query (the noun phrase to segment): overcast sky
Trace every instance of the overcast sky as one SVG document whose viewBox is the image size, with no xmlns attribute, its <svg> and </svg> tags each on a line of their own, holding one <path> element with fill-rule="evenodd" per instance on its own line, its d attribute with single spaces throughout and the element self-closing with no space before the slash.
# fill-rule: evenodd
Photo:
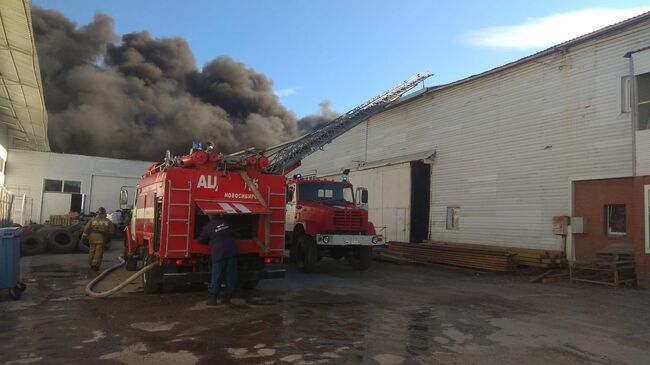
<svg viewBox="0 0 650 365">
<path fill-rule="evenodd" d="M 436 75 L 426 82 L 431 85 L 449 82 L 496 67 L 561 42 L 650 10 L 648 1 L 616 1 L 594 0 L 565 1 L 555 0 L 528 2 L 510 0 L 494 1 L 372 0 L 363 1 L 329 0 L 220 1 L 208 0 L 179 1 L 167 0 L 33 0 L 34 5 L 58 10 L 80 25 L 88 23 L 97 10 L 115 18 L 115 30 L 120 33 L 147 30 L 157 37 L 180 36 L 189 42 L 199 67 L 216 56 L 228 55 L 269 76 L 283 103 L 300 117 L 317 112 L 321 100 L 331 100 L 333 110 L 344 112 L 418 72 L 429 71 Z"/>
</svg>

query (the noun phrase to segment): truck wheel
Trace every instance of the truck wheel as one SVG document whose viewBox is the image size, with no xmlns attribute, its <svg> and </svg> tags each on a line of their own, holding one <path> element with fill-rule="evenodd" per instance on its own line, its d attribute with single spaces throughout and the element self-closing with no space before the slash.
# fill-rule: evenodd
<svg viewBox="0 0 650 365">
<path fill-rule="evenodd" d="M 355 270 L 359 270 L 361 271 L 366 270 L 370 267 L 372 256 L 372 247 L 367 247 L 361 246 L 363 247 L 358 247 L 349 259 L 350 263 Z"/>
<path fill-rule="evenodd" d="M 313 271 L 315 267 L 318 260 L 318 254 L 316 244 L 314 238 L 308 235 L 304 234 L 297 241 L 297 248 L 296 261 L 298 269 L 303 272 L 308 273 Z"/>
<path fill-rule="evenodd" d="M 155 267 L 150 270 L 146 272 L 142 275 L 143 287 L 145 293 L 156 293 L 162 290 L 161 276 L 160 267 Z M 144 266 L 147 266 L 154 261 L 153 260 L 147 251 L 144 261 Z"/>
</svg>

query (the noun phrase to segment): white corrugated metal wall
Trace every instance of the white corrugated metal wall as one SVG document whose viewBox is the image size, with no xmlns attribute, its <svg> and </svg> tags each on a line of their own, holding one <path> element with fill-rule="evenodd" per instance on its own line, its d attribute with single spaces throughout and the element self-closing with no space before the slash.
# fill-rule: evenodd
<svg viewBox="0 0 650 365">
<path fill-rule="evenodd" d="M 623 57 L 626 52 L 644 47 L 650 38 L 650 25 L 646 23 L 574 46 L 566 52 L 559 52 L 468 82 L 436 91 L 416 100 L 377 115 L 303 161 L 302 171 L 315 171 L 320 175 L 326 175 L 358 165 L 353 160 L 374 161 L 436 148 L 437 154 L 432 170 L 430 236 L 435 240 L 554 249 L 560 249 L 563 244 L 561 238 L 551 233 L 551 216 L 570 214 L 570 179 L 598 176 L 631 176 L 633 164 L 631 116 L 621 110 L 621 79 L 629 74 L 628 60 Z M 460 230 L 446 230 L 446 206 L 461 206 Z M 394 185 L 383 189 L 391 191 L 408 188 L 404 182 L 395 181 Z M 367 137 L 367 146 L 359 141 Z"/>
</svg>

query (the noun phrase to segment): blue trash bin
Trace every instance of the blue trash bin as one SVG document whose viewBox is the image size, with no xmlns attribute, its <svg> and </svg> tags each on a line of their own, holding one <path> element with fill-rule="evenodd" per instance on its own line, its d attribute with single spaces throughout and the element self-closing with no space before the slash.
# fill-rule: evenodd
<svg viewBox="0 0 650 365">
<path fill-rule="evenodd" d="M 20 228 L 16 227 L 11 227 L 7 228 L 0 228 L 0 289 L 8 289 L 11 297 L 16 300 L 20 298 L 22 292 L 26 289 L 26 285 L 20 281 L 20 245 L 19 238 L 22 232 Z"/>
</svg>

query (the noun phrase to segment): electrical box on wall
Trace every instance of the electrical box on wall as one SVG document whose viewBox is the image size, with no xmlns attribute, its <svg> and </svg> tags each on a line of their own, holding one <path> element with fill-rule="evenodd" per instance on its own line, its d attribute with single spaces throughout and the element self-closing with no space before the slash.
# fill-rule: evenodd
<svg viewBox="0 0 650 365">
<path fill-rule="evenodd" d="M 574 234 L 583 234 L 587 233 L 587 223 L 586 218 L 582 217 L 571 217 L 570 223 L 571 225 L 573 235 Z"/>
<path fill-rule="evenodd" d="M 568 233 L 569 217 L 567 216 L 554 216 L 552 219 L 552 228 L 553 234 L 560 235 L 565 235 Z"/>
</svg>

